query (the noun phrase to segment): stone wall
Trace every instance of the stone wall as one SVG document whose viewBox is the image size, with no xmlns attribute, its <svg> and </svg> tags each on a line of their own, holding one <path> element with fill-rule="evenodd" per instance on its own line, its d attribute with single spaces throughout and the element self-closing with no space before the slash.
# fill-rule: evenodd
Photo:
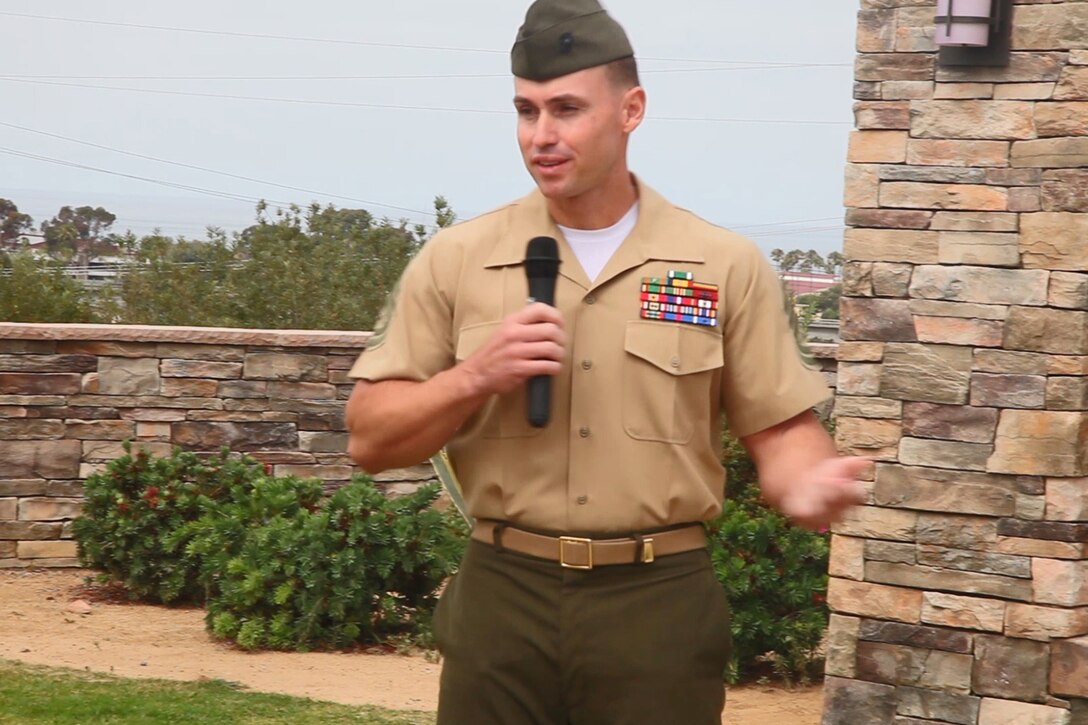
<svg viewBox="0 0 1088 725">
<path fill-rule="evenodd" d="M 344 484 L 357 469 L 346 454 L 347 438 L 343 421 L 344 405 L 353 385 L 346 375 L 370 333 L 242 330 L 164 327 L 20 324 L 0 323 L 0 568 L 78 566 L 70 523 L 81 511 L 83 480 L 123 453 L 122 442 L 127 439 L 157 455 L 168 455 L 176 445 L 188 450 L 214 452 L 225 446 L 263 461 L 274 474 L 320 478 L 328 491 Z M 428 463 L 375 475 L 377 485 L 390 492 L 407 492 L 435 475 Z M 812 344 L 811 351 L 831 386 L 835 383 L 835 345 Z"/>
<path fill-rule="evenodd" d="M 833 610 L 824 725 L 953 723 L 959 725 L 1076 725 L 1088 721 L 1088 609 L 1088 248 L 1088 2 L 1020 0 L 1014 11 L 1012 62 L 1007 68 L 941 68 L 932 51 L 934 0 L 861 0 L 856 68 L 856 127 L 850 142 L 845 191 L 847 213 L 845 291 L 836 414 L 840 447 L 877 460 L 868 505 L 834 530 L 829 600 Z"/>
<path fill-rule="evenodd" d="M 76 548 L 70 533 L 70 521 L 80 513 L 83 479 L 123 453 L 122 440 L 131 439 L 155 454 L 168 455 L 174 446 L 197 451 L 216 451 L 224 445 L 265 462 L 275 474 L 321 478 L 329 488 L 343 484 L 356 470 L 347 455 L 342 411 L 352 386 L 346 374 L 369 334 L 365 333 L 275 331 L 73 325 L 28 325 L 0 323 L 0 568 L 76 565 Z M 378 480 L 384 486 L 412 485 L 431 476 L 427 466 L 379 475 Z"/>
</svg>

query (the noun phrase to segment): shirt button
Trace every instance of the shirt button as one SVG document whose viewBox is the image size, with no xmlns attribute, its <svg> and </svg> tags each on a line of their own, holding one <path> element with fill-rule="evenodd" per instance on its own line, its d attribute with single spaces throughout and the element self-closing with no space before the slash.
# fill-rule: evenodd
<svg viewBox="0 0 1088 725">
<path fill-rule="evenodd" d="M 591 360 L 587 359 L 584 359 L 581 364 L 582 368 L 587 371 L 591 369 L 593 364 Z"/>
<path fill-rule="evenodd" d="M 588 497 L 584 495 L 580 496 L 579 496 L 576 500 L 579 505 L 585 505 L 588 501 Z"/>
<path fill-rule="evenodd" d="M 670 365 L 675 368 L 679 367 L 681 363 L 681 361 L 679 357 L 672 357 L 670 361 Z"/>
<path fill-rule="evenodd" d="M 595 304 L 596 300 L 595 296 L 591 295 L 587 295 L 584 299 L 584 301 L 587 305 L 591 305 Z"/>
<path fill-rule="evenodd" d="M 583 438 L 588 438 L 590 434 L 590 429 L 587 427 L 581 427 L 579 430 L 579 435 Z"/>
</svg>

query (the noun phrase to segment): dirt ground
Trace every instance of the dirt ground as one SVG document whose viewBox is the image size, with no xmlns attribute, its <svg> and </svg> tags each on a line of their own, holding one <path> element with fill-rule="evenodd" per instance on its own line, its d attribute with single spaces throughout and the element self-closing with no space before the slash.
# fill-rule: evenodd
<svg viewBox="0 0 1088 725">
<path fill-rule="evenodd" d="M 86 572 L 74 570 L 0 570 L 0 659 L 112 673 L 120 676 L 188 680 L 207 678 L 234 681 L 256 691 L 281 693 L 349 704 L 369 704 L 404 710 L 435 710 L 440 666 L 421 657 L 386 654 L 282 653 L 246 653 L 212 641 L 204 630 L 203 612 L 198 609 L 114 603 L 83 588 Z M 794 690 L 757 686 L 730 689 L 723 722 L 732 725 L 818 725 L 823 697 L 819 688 Z M 84 615 L 68 610 L 77 598 L 90 602 L 90 612 Z"/>
</svg>

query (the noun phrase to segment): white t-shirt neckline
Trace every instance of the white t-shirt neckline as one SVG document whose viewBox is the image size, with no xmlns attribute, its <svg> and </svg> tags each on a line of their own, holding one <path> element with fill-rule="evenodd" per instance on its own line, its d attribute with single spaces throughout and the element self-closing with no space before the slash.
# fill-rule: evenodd
<svg viewBox="0 0 1088 725">
<path fill-rule="evenodd" d="M 624 216 L 610 227 L 592 230 L 583 230 L 557 225 L 570 246 L 590 281 L 594 282 L 616 251 L 631 233 L 637 222 L 640 204 L 637 200 Z"/>
</svg>

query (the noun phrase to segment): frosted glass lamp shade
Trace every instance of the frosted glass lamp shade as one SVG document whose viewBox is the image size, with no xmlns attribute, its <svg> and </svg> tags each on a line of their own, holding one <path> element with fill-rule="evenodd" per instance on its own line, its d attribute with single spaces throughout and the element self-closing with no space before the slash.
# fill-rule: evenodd
<svg viewBox="0 0 1088 725">
<path fill-rule="evenodd" d="M 935 41 L 938 46 L 953 46 L 986 47 L 989 42 L 991 27 L 990 19 L 993 8 L 993 0 L 937 0 L 937 17 Z"/>
</svg>

